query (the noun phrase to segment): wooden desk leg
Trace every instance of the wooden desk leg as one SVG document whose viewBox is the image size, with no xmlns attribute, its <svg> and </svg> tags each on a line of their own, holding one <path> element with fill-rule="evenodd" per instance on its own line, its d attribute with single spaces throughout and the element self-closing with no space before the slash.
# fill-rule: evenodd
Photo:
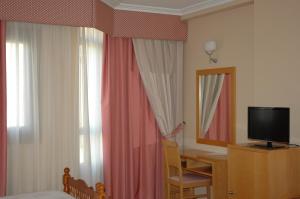
<svg viewBox="0 0 300 199">
<path fill-rule="evenodd" d="M 213 175 L 212 176 L 212 181 L 213 199 L 226 199 L 228 198 L 227 193 L 227 166 L 226 162 L 220 162 L 217 164 L 212 164 Z"/>
</svg>

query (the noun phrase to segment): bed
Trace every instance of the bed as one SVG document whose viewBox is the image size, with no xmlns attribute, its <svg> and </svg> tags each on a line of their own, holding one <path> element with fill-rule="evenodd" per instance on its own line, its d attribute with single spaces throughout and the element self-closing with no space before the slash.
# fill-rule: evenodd
<svg viewBox="0 0 300 199">
<path fill-rule="evenodd" d="M 79 179 L 75 179 L 70 175 L 70 171 L 69 167 L 64 169 L 63 180 L 63 185 L 64 187 L 63 192 L 57 191 L 38 192 L 32 193 L 22 194 L 0 198 L 3 199 L 75 199 L 73 198 L 80 199 L 104 199 L 105 197 L 104 184 L 100 183 L 96 183 L 96 190 L 93 189 L 93 187 L 88 187 L 86 183 L 83 180 Z"/>
</svg>

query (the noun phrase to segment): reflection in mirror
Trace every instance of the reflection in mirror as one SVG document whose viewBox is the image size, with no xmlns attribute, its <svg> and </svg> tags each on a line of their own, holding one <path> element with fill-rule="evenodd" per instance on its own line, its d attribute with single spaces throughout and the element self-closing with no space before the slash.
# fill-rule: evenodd
<svg viewBox="0 0 300 199">
<path fill-rule="evenodd" d="M 236 85 L 235 84 L 236 80 L 235 67 L 228 67 L 226 68 L 219 68 L 199 70 L 196 71 L 196 138 L 198 143 L 208 144 L 222 146 L 227 146 L 227 144 L 231 144 L 235 143 L 235 89 Z"/>
</svg>

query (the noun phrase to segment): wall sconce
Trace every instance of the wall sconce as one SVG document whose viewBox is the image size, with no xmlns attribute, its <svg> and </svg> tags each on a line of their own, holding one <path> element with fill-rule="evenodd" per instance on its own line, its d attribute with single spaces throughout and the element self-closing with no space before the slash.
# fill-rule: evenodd
<svg viewBox="0 0 300 199">
<path fill-rule="evenodd" d="M 204 49 L 207 55 L 209 55 L 209 63 L 217 63 L 218 60 L 212 56 L 216 49 L 216 41 L 206 41 L 204 45 Z"/>
</svg>

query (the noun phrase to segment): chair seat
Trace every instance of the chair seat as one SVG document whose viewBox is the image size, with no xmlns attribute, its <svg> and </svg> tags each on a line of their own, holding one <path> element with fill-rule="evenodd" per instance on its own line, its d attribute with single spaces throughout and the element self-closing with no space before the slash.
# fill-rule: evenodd
<svg viewBox="0 0 300 199">
<path fill-rule="evenodd" d="M 204 183 L 202 184 L 211 184 L 211 178 L 206 176 L 202 176 L 189 173 L 187 173 L 182 175 L 182 183 L 185 184 Z M 180 182 L 179 176 L 173 176 L 168 179 L 177 183 L 181 183 Z"/>
<path fill-rule="evenodd" d="M 163 144 L 164 154 L 166 166 L 166 178 L 167 184 L 166 188 L 167 194 L 167 199 L 174 198 L 191 198 L 189 199 L 196 198 L 201 198 L 206 197 L 204 198 L 210 199 L 210 187 L 212 184 L 211 176 L 198 175 L 190 173 L 184 173 L 183 175 L 178 144 L 175 142 L 167 140 L 162 140 Z M 200 187 L 205 187 L 206 191 L 206 194 L 196 194 L 194 189 Z M 170 176 L 177 171 L 177 176 Z"/>
</svg>

